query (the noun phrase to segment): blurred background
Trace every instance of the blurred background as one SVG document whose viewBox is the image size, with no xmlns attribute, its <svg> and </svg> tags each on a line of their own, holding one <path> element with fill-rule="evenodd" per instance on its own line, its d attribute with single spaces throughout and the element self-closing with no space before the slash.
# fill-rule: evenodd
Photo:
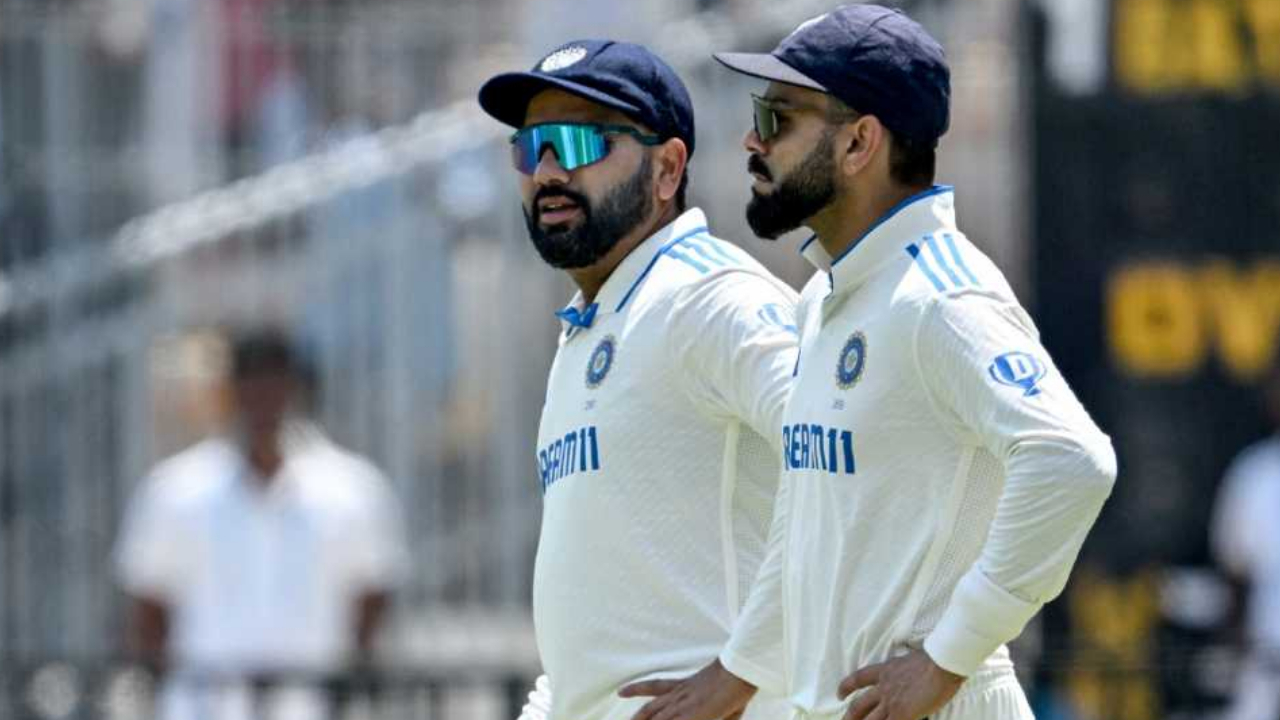
<svg viewBox="0 0 1280 720">
<path fill-rule="evenodd" d="M 512 719 L 538 667 L 529 614 L 531 567 L 542 507 L 532 448 L 558 325 L 552 314 L 572 293 L 567 279 L 542 265 L 526 240 L 503 128 L 474 105 L 477 86 L 495 72 L 527 67 L 564 40 L 598 35 L 647 43 L 682 72 L 696 103 L 700 147 L 691 167 L 690 202 L 707 210 L 714 233 L 743 246 L 796 286 L 809 274 L 791 238 L 772 245 L 753 239 L 742 218 L 749 185 L 741 143 L 756 84 L 711 62 L 711 50 L 763 50 L 832 3 L 788 0 L 0 0 L 0 718 L 147 718 L 154 678 L 125 652 L 125 603 L 110 562 L 130 494 L 152 465 L 223 426 L 217 328 L 259 322 L 286 328 L 316 361 L 318 418 L 336 442 L 370 459 L 391 479 L 406 522 L 411 565 L 379 643 L 377 678 L 348 691 L 342 717 Z M 1015 650 L 1037 715 L 1045 720 L 1222 718 L 1248 659 L 1267 649 L 1249 631 L 1251 577 L 1220 568 L 1209 535 L 1218 489 L 1234 457 L 1275 430 L 1262 411 L 1262 382 L 1280 343 L 1280 0 L 908 0 L 898 3 L 942 40 L 953 66 L 953 128 L 941 145 L 940 182 L 956 185 L 961 227 L 1001 265 L 1037 321 L 1051 353 L 1119 450 L 1121 477 L 1067 590 L 1021 637 Z M 1261 516 L 1280 522 L 1280 502 Z"/>
</svg>

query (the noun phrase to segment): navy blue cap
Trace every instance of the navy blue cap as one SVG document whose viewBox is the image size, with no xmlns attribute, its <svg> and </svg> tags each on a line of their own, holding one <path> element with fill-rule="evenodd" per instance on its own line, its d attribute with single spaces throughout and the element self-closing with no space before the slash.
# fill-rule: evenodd
<svg viewBox="0 0 1280 720">
<path fill-rule="evenodd" d="M 523 125 L 528 104 L 541 91 L 556 88 L 620 111 L 632 119 L 643 124 L 664 139 L 679 138 L 685 142 L 689 155 L 693 154 L 695 137 L 693 107 L 686 87 L 672 68 L 648 49 L 636 44 L 603 40 L 580 40 L 566 43 L 543 58 L 530 71 L 499 74 L 486 82 L 479 91 L 479 103 L 485 111 L 503 123 L 519 128 Z"/>
<path fill-rule="evenodd" d="M 826 92 L 860 113 L 874 115 L 894 134 L 912 141 L 934 145 L 949 127 L 950 71 L 940 44 L 923 28 L 900 11 L 870 4 L 845 5 L 802 24 L 769 53 L 715 53 L 714 57 L 729 68 L 747 75 Z"/>
</svg>

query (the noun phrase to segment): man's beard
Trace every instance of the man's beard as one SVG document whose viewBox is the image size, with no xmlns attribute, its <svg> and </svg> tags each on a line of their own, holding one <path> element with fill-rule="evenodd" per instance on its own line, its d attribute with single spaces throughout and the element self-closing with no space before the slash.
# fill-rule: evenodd
<svg viewBox="0 0 1280 720">
<path fill-rule="evenodd" d="M 757 236 L 771 240 L 798 227 L 807 219 L 815 215 L 831 202 L 835 194 L 835 163 L 833 155 L 834 132 L 826 132 L 815 148 L 783 179 L 775 184 L 774 191 L 768 195 L 759 194 L 754 189 L 746 211 L 747 222 Z M 753 155 L 749 161 L 749 169 L 765 176 L 766 180 L 773 180 L 771 173 L 758 156 Z"/>
<path fill-rule="evenodd" d="M 650 190 L 652 159 L 646 155 L 639 168 L 633 176 L 610 191 L 594 211 L 586 196 L 560 186 L 544 186 L 534 195 L 531 209 L 523 208 L 527 228 L 532 242 L 542 259 L 550 266 L 562 269 L 572 269 L 588 267 L 598 262 L 624 237 L 648 217 L 654 205 Z M 583 215 L 577 226 L 555 225 L 545 228 L 540 225 L 538 203 L 543 197 L 563 196 L 575 203 Z"/>
</svg>

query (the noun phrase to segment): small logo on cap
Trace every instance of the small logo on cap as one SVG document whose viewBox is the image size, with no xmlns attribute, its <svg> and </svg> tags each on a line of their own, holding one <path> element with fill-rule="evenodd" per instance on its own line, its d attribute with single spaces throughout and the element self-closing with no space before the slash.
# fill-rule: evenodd
<svg viewBox="0 0 1280 720">
<path fill-rule="evenodd" d="M 543 72 L 552 72 L 566 68 L 586 58 L 587 50 L 579 45 L 560 49 L 547 56 L 539 65 L 539 69 Z"/>
</svg>

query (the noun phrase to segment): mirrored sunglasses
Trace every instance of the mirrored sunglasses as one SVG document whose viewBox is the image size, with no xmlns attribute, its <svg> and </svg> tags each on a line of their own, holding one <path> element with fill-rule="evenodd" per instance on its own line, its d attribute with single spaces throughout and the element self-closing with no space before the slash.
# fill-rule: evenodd
<svg viewBox="0 0 1280 720">
<path fill-rule="evenodd" d="M 542 123 L 522 128 L 511 136 L 513 166 L 522 173 L 531 175 L 535 172 L 541 157 L 548 146 L 552 149 L 560 166 L 567 171 L 595 163 L 605 158 L 612 149 L 607 135 L 630 135 L 643 145 L 650 146 L 661 144 L 662 140 L 658 136 L 644 134 L 636 128 L 620 125 L 609 125 L 582 123 Z"/>
</svg>

